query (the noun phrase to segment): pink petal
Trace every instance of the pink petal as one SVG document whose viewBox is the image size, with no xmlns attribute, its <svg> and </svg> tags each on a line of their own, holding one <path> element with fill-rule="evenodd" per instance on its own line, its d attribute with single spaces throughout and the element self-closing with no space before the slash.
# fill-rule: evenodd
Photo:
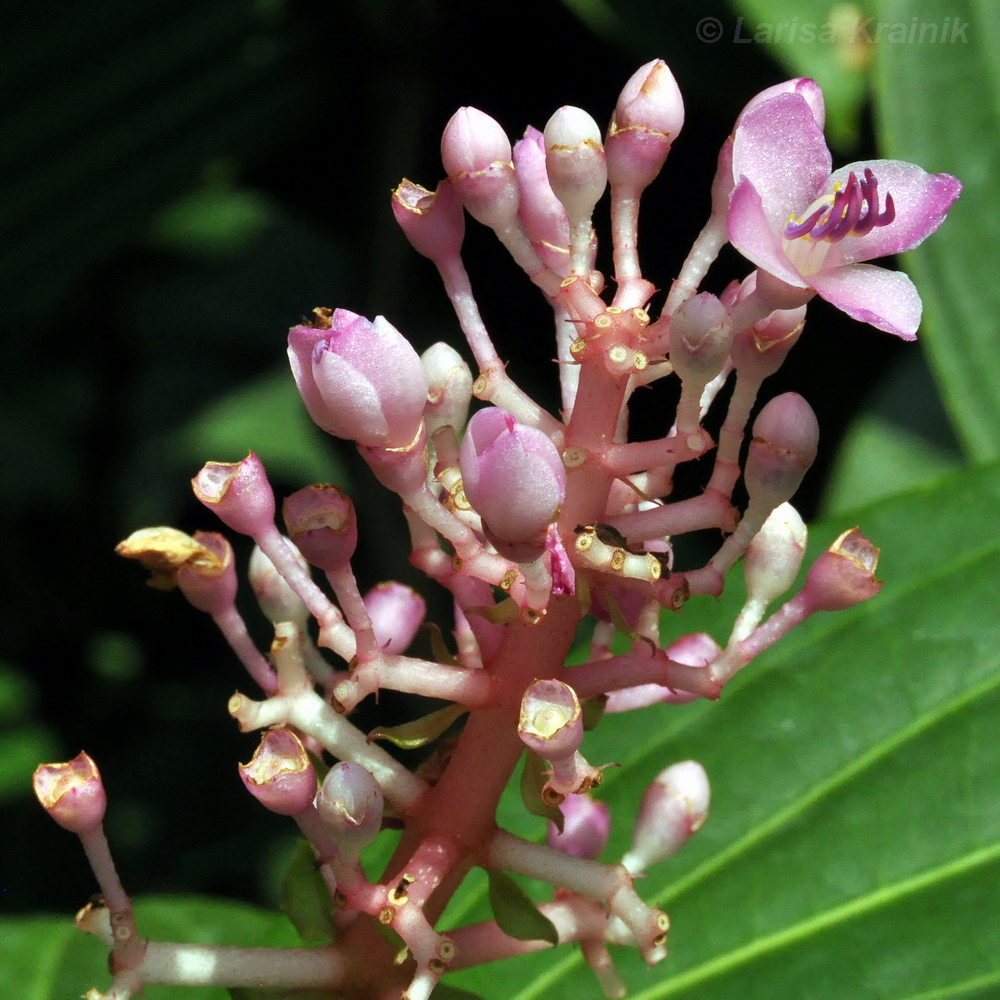
<svg viewBox="0 0 1000 1000">
<path fill-rule="evenodd" d="M 914 340 L 920 323 L 922 306 L 918 292 L 912 282 L 904 273 L 866 264 L 852 264 L 823 271 L 811 277 L 811 284 L 822 297 L 855 319 L 907 340 Z"/>
<path fill-rule="evenodd" d="M 730 242 L 738 251 L 763 270 L 796 287 L 808 287 L 807 283 L 789 260 L 783 249 L 782 238 L 772 227 L 764 212 L 761 196 L 749 179 L 743 178 L 731 197 L 728 215 L 728 234 Z"/>
<path fill-rule="evenodd" d="M 768 88 L 756 95 L 744 108 L 738 117 L 736 123 L 736 129 L 742 124 L 747 115 L 763 103 L 781 94 L 788 93 L 800 94 L 807 102 L 820 128 L 824 128 L 825 120 L 825 104 L 822 91 L 818 84 L 810 78 L 794 78 Z"/>
<path fill-rule="evenodd" d="M 878 181 L 879 209 L 883 209 L 886 194 L 891 194 L 895 207 L 895 220 L 887 226 L 875 228 L 864 237 L 846 237 L 838 244 L 844 263 L 852 263 L 900 253 L 914 248 L 941 225 L 949 209 L 961 191 L 963 185 L 949 174 L 930 174 L 914 164 L 893 160 L 873 160 L 853 163 L 837 170 L 831 177 L 831 183 L 845 181 L 852 170 L 860 180 L 866 168 L 870 168 Z"/>
<path fill-rule="evenodd" d="M 799 93 L 784 93 L 766 101 L 748 113 L 735 133 L 733 155 L 733 176 L 738 182 L 742 176 L 748 178 L 760 194 L 767 218 L 775 231 L 783 230 L 790 216 L 802 212 L 819 196 L 827 192 L 832 160 L 821 129 L 808 102 Z"/>
</svg>

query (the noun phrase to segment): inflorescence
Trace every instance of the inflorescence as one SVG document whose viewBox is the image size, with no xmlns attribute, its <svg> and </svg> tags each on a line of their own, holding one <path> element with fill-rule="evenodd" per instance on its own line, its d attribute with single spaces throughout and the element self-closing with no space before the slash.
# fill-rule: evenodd
<svg viewBox="0 0 1000 1000">
<path fill-rule="evenodd" d="M 653 318 L 657 289 L 641 272 L 637 248 L 640 196 L 660 171 L 684 121 L 682 97 L 666 64 L 655 60 L 638 70 L 623 89 L 605 138 L 586 111 L 565 106 L 512 147 L 499 124 L 478 109 L 462 108 L 450 120 L 441 138 L 445 178 L 434 191 L 404 180 L 393 194 L 392 211 L 413 246 L 436 265 L 476 364 L 475 375 L 458 351 L 440 342 L 420 356 L 388 320 L 323 308 L 289 334 L 287 355 L 312 420 L 331 434 L 354 442 L 380 482 L 400 497 L 409 528 L 412 563 L 453 598 L 452 646 L 436 641 L 436 661 L 406 655 L 427 610 L 419 594 L 392 582 L 362 595 L 351 567 L 358 531 L 352 500 L 334 485 L 309 485 L 282 502 L 285 536 L 275 525 L 277 503 L 260 460 L 207 463 L 193 480 L 194 493 L 226 526 L 256 542 L 248 579 L 276 637 L 267 657 L 257 650 L 235 605 L 237 581 L 232 548 L 221 534 L 151 527 L 134 533 L 117 548 L 213 618 L 261 693 L 232 695 L 228 710 L 243 732 L 263 730 L 259 749 L 239 771 L 246 788 L 267 808 L 295 820 L 310 845 L 328 891 L 334 941 L 320 948 L 207 947 L 142 939 L 102 831 L 106 792 L 88 755 L 36 771 L 36 795 L 55 820 L 80 836 L 103 894 L 76 921 L 110 947 L 113 984 L 90 999 L 127 1000 L 152 983 L 321 990 L 339 996 L 426 1000 L 445 972 L 575 941 L 609 998 L 625 995 L 607 945 L 631 945 L 652 965 L 665 958 L 668 917 L 640 897 L 632 880 L 681 848 L 709 813 L 709 779 L 696 761 L 676 762 L 661 773 L 639 804 L 631 847 L 617 863 L 600 862 L 611 817 L 590 792 L 602 779 L 602 764 L 584 757 L 584 715 L 590 705 L 612 713 L 717 696 L 736 673 L 814 612 L 846 609 L 877 594 L 876 549 L 855 529 L 844 532 L 812 566 L 801 589 L 770 615 L 767 608 L 795 584 L 807 531 L 790 501 L 816 454 L 819 427 L 808 403 L 793 392 L 766 401 L 746 433 L 762 384 L 781 364 L 803 331 L 807 301 L 818 294 L 856 319 L 911 340 L 920 321 L 920 298 L 905 275 L 863 263 L 914 246 L 938 227 L 961 188 L 954 178 L 895 161 L 856 162 L 833 173 L 823 134 L 823 95 L 813 80 L 794 79 L 757 95 L 743 111 L 719 155 L 710 217 Z M 493 232 L 553 308 L 562 411 L 548 413 L 512 381 L 481 318 L 461 256 L 466 212 Z M 527 936 L 505 920 L 437 930 L 446 902 L 473 866 L 538 878 L 559 890 Z M 440 699 L 446 707 L 407 726 L 409 740 L 427 745 L 460 728 L 423 767 L 411 771 L 350 720 L 357 705 L 384 688 Z M 721 594 L 725 575 L 742 556 L 748 596 L 723 647 L 705 633 L 681 634 L 675 615 L 691 597 Z M 660 380 L 679 381 L 677 412 L 654 441 L 628 441 L 628 404 L 633 392 Z M 526 753 L 526 808 L 552 819 L 547 845 L 518 838 L 494 822 L 498 798 Z M 698 289 L 725 242 L 731 242 L 756 268 L 718 296 Z M 404 832 L 388 869 L 370 879 L 360 861 L 390 812 Z M 610 290 L 595 266 L 594 208 L 609 186 L 614 275 Z M 675 567 L 673 537 L 712 528 L 724 538 L 705 566 Z M 693 499 L 670 499 L 677 466 L 713 453 L 710 481 Z M 702 421 L 727 380 L 735 383 L 717 442 Z M 580 622 L 594 620 L 584 664 L 565 665 Z M 732 501 L 740 477 L 749 500 L 741 512 Z M 487 404 L 467 417 L 473 396 Z"/>
</svg>

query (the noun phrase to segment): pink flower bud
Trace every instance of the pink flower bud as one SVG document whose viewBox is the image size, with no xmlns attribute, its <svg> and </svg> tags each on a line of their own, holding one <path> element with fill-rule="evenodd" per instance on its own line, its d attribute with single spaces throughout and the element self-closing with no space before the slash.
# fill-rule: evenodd
<svg viewBox="0 0 1000 1000">
<path fill-rule="evenodd" d="M 410 344 L 383 316 L 372 321 L 340 308 L 322 320 L 328 325 L 295 327 L 290 330 L 288 354 L 296 384 L 312 419 L 327 433 L 373 448 L 403 448 L 411 443 L 419 431 L 427 394 L 427 384 L 420 358 Z"/>
<path fill-rule="evenodd" d="M 803 595 L 811 607 L 817 610 L 835 611 L 846 609 L 871 598 L 880 592 L 883 583 L 874 578 L 880 551 L 856 528 L 843 532 L 816 561 L 808 572 Z"/>
<path fill-rule="evenodd" d="M 258 604 L 263 614 L 271 623 L 288 622 L 304 625 L 309 618 L 309 612 L 302 600 L 279 573 L 269 558 L 263 553 L 259 547 L 255 546 L 250 559 L 248 571 L 248 578 Z M 291 540 L 285 539 L 305 574 L 309 573 L 309 565 Z"/>
<path fill-rule="evenodd" d="M 593 118 L 580 108 L 565 106 L 555 112 L 545 127 L 546 169 L 552 191 L 565 208 L 571 227 L 590 219 L 594 208 L 607 186 L 607 166 L 599 128 Z"/>
<path fill-rule="evenodd" d="M 744 474 L 745 483 L 752 502 L 770 505 L 771 509 L 790 499 L 817 455 L 819 431 L 815 414 L 807 402 L 796 393 L 785 393 L 769 401 L 761 411 L 753 425 L 753 438 L 749 448 Z"/>
<path fill-rule="evenodd" d="M 406 585 L 393 581 L 378 584 L 365 594 L 363 600 L 372 623 L 377 645 L 386 652 L 392 654 L 402 654 L 408 648 L 422 624 L 426 613 L 426 603 L 423 597 Z"/>
<path fill-rule="evenodd" d="M 543 548 L 545 528 L 555 519 L 566 490 L 566 475 L 559 452 L 543 431 L 517 423 L 504 409 L 489 407 L 476 412 L 470 421 L 460 449 L 460 460 L 466 497 L 481 516 L 491 541 L 512 558 L 533 558 L 532 547 Z"/>
<path fill-rule="evenodd" d="M 244 460 L 238 463 L 208 462 L 191 482 L 196 497 L 228 526 L 238 532 L 252 537 L 272 531 L 275 512 L 275 498 L 262 463 L 255 453 L 250 452 Z"/>
<path fill-rule="evenodd" d="M 86 753 L 82 752 L 70 762 L 40 765 L 34 773 L 33 781 L 34 791 L 41 805 L 60 826 L 77 834 L 88 834 L 100 827 L 106 810 L 107 800 L 100 774 L 93 760 Z"/>
<path fill-rule="evenodd" d="M 523 138 L 514 145 L 513 160 L 520 190 L 519 218 L 526 233 L 545 263 L 558 274 L 565 276 L 569 269 L 568 249 L 570 240 L 569 221 L 564 206 L 555 195 L 550 185 L 546 167 L 546 154 L 543 134 L 534 128 L 529 126 Z"/>
<path fill-rule="evenodd" d="M 225 537 L 217 533 L 197 531 L 193 538 L 217 559 L 216 563 L 206 559 L 187 561 L 177 570 L 177 583 L 185 598 L 197 609 L 212 615 L 220 614 L 233 606 L 237 589 L 237 580 L 232 547 Z"/>
<path fill-rule="evenodd" d="M 701 293 L 686 300 L 672 317 L 670 328 L 670 361 L 683 382 L 705 386 L 721 372 L 728 358 L 733 338 L 732 326 L 729 311 L 718 298 L 710 293 Z"/>
<path fill-rule="evenodd" d="M 698 699 L 699 695 L 673 689 L 657 684 L 646 684 L 609 692 L 605 711 L 613 713 L 627 711 L 659 703 L 682 704 Z M 683 665 L 693 667 L 706 667 L 716 659 L 722 650 L 711 636 L 706 633 L 693 633 L 677 639 L 664 650 L 668 658 Z"/>
<path fill-rule="evenodd" d="M 548 826 L 547 841 L 549 846 L 575 857 L 596 859 L 604 849 L 610 833 L 610 811 L 605 803 L 593 800 L 587 793 L 567 796 L 558 807 L 563 815 L 564 821 L 562 834 L 551 821 Z"/>
<path fill-rule="evenodd" d="M 634 73 L 621 92 L 609 127 L 606 148 L 609 178 L 612 185 L 623 184 L 643 189 L 654 179 L 659 172 L 684 122 L 684 107 L 679 88 L 670 70 L 662 60 L 655 60 L 646 64 Z"/>
<path fill-rule="evenodd" d="M 250 762 L 239 766 L 239 773 L 246 787 L 267 809 L 280 815 L 293 816 L 305 812 L 311 805 L 317 793 L 317 776 L 313 763 L 298 737 L 290 730 L 278 728 L 266 731 Z"/>
<path fill-rule="evenodd" d="M 652 865 L 675 854 L 702 825 L 707 817 L 710 799 L 710 789 L 707 776 L 702 766 L 695 761 L 686 761 L 672 765 L 659 774 L 644 795 L 634 828 L 632 848 L 621 861 L 632 875 L 644 872 Z"/>
<path fill-rule="evenodd" d="M 807 541 L 807 529 L 800 516 L 791 504 L 783 503 L 773 510 L 751 542 L 745 554 L 744 567 L 748 600 L 758 601 L 765 606 L 786 592 L 794 582 L 803 558 Z"/>
<path fill-rule="evenodd" d="M 763 320 L 739 332 L 734 338 L 731 350 L 732 361 L 741 376 L 759 382 L 777 371 L 798 339 L 804 327 L 806 312 L 806 305 L 786 310 L 776 310 Z M 744 282 L 744 286 L 755 280 L 755 273 Z"/>
<path fill-rule="evenodd" d="M 420 356 L 428 384 L 427 404 L 425 410 L 428 434 L 432 435 L 441 426 L 450 425 L 458 436 L 464 428 L 472 395 L 473 376 L 468 365 L 453 347 L 443 342 L 436 342 Z"/>
<path fill-rule="evenodd" d="M 320 815 L 340 847 L 359 849 L 374 840 L 381 828 L 384 801 L 382 791 L 375 779 L 362 765 L 348 761 L 340 761 L 332 767 L 324 780 L 316 801 Z"/>
<path fill-rule="evenodd" d="M 435 193 L 404 178 L 392 195 L 393 216 L 416 251 L 439 265 L 458 256 L 464 239 L 465 221 L 462 205 L 448 179 L 441 181 Z"/>
<path fill-rule="evenodd" d="M 465 107 L 458 110 L 446 125 L 442 138 L 441 150 L 444 167 L 464 206 L 474 218 L 486 225 L 503 225 L 515 216 L 520 196 L 513 168 L 511 145 L 501 126 L 489 116 L 475 108 Z"/>
<path fill-rule="evenodd" d="M 582 743 L 584 732 L 581 706 L 573 688 L 557 679 L 535 680 L 526 690 L 521 703 L 518 734 L 523 743 L 546 760 L 558 762 L 574 755 Z"/>
<path fill-rule="evenodd" d="M 357 523 L 352 500 L 335 485 L 317 484 L 298 490 L 284 500 L 282 510 L 286 527 L 292 540 L 307 561 L 329 573 L 346 567 L 353 554 L 357 543 Z"/>
</svg>

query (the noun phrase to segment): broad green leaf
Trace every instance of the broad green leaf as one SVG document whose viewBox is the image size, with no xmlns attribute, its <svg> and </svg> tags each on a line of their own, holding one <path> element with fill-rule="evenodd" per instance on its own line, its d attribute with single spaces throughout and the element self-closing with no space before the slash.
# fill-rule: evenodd
<svg viewBox="0 0 1000 1000">
<path fill-rule="evenodd" d="M 867 95 L 873 44 L 873 0 L 853 3 L 819 0 L 730 0 L 739 18 L 731 26 L 723 22 L 721 44 L 761 46 L 787 69 L 790 76 L 813 77 L 823 88 L 827 111 L 827 131 L 831 141 L 839 147 L 849 149 L 857 143 L 858 121 L 862 104 Z"/>
<path fill-rule="evenodd" d="M 0 996 L 29 1000 L 64 1000 L 82 995 L 89 987 L 106 988 L 110 981 L 107 969 L 107 951 L 99 941 L 75 929 L 72 913 L 61 916 L 7 918 L 0 921 Z M 136 919 L 141 935 L 155 939 L 179 942 L 257 946 L 300 946 L 296 933 L 285 917 L 242 904 L 192 897 L 157 897 L 136 901 Z M 220 987 L 190 988 L 150 986 L 143 993 L 144 1000 L 227 1000 L 228 991 Z"/>
<path fill-rule="evenodd" d="M 331 899 L 325 882 L 317 867 L 315 855 L 308 841 L 301 839 L 296 844 L 281 889 L 281 908 L 294 925 L 304 943 L 308 945 L 327 944 L 334 939 Z"/>
<path fill-rule="evenodd" d="M 581 748 L 588 760 L 618 758 L 624 766 L 609 774 L 596 794 L 610 804 L 614 822 L 607 860 L 622 856 L 641 791 L 667 763 L 694 758 L 705 764 L 714 789 L 710 819 L 678 856 L 653 869 L 639 889 L 671 913 L 670 957 L 650 973 L 633 952 L 615 949 L 615 962 L 634 996 L 647 1000 L 799 1000 L 943 1000 L 1000 995 L 1000 908 L 995 904 L 1000 865 L 1000 632 L 994 613 L 1000 565 L 1000 466 L 954 476 L 811 529 L 811 557 L 854 522 L 882 548 L 883 593 L 875 600 L 843 614 L 817 616 L 748 668 L 715 704 L 663 705 L 605 718 Z M 576 949 L 568 948 L 449 975 L 448 982 L 504 999 L 597 997 L 599 989 Z M 738 585 L 718 603 L 691 601 L 677 621 L 677 632 L 707 628 L 722 640 L 739 603 Z M 477 900 L 465 899 L 465 911 L 480 920 Z"/>
<path fill-rule="evenodd" d="M 870 503 L 925 483 L 959 468 L 962 464 L 956 456 L 921 437 L 899 428 L 875 415 L 865 414 L 858 418 L 848 432 L 842 444 L 826 490 L 823 509 L 830 514 L 844 511 L 861 503 Z"/>
<path fill-rule="evenodd" d="M 484 1000 L 479 995 L 474 993 L 451 986 L 440 981 L 431 994 L 431 1000 Z"/>
<path fill-rule="evenodd" d="M 207 407 L 179 433 L 177 449 L 194 462 L 207 460 L 237 461 L 251 449 L 259 454 L 272 475 L 278 474 L 292 481 L 334 482 L 349 490 L 348 475 L 336 460 L 331 446 L 307 415 L 287 366 L 282 366 L 269 375 L 243 386 Z"/>
<path fill-rule="evenodd" d="M 552 922 L 538 910 L 525 892 L 513 878 L 501 872 L 489 871 L 488 876 L 490 905 L 497 923 L 506 934 L 520 940 L 544 940 L 554 945 L 558 943 L 558 934 Z"/>
<path fill-rule="evenodd" d="M 939 232 L 905 258 L 904 265 L 919 287 L 925 307 L 924 339 L 948 409 L 964 447 L 973 460 L 983 461 L 1000 456 L 1000 380 L 996 376 L 1000 342 L 996 318 L 1000 313 L 1000 285 L 997 281 L 996 221 L 1000 216 L 1000 147 L 995 140 L 1000 131 L 1000 0 L 957 5 L 951 0 L 885 0 L 879 11 L 880 20 L 938 28 L 937 44 L 879 44 L 874 81 L 879 135 L 883 156 L 915 162 L 931 172 L 950 172 L 961 180 L 965 189 Z"/>
</svg>

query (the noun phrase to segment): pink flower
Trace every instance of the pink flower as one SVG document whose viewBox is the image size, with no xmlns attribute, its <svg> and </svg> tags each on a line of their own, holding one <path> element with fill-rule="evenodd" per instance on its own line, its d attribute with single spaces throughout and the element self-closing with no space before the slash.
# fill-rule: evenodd
<svg viewBox="0 0 1000 1000">
<path fill-rule="evenodd" d="M 949 174 L 929 174 L 915 165 L 893 160 L 858 161 L 831 173 L 831 156 L 812 108 L 801 93 L 788 92 L 761 103 L 747 113 L 736 131 L 733 152 L 733 174 L 737 181 L 729 206 L 728 232 L 731 243 L 762 270 L 794 288 L 811 289 L 855 319 L 906 339 L 914 339 L 920 321 L 921 301 L 908 276 L 868 264 L 868 260 L 912 249 L 938 228 L 961 190 L 961 184 Z"/>
</svg>

